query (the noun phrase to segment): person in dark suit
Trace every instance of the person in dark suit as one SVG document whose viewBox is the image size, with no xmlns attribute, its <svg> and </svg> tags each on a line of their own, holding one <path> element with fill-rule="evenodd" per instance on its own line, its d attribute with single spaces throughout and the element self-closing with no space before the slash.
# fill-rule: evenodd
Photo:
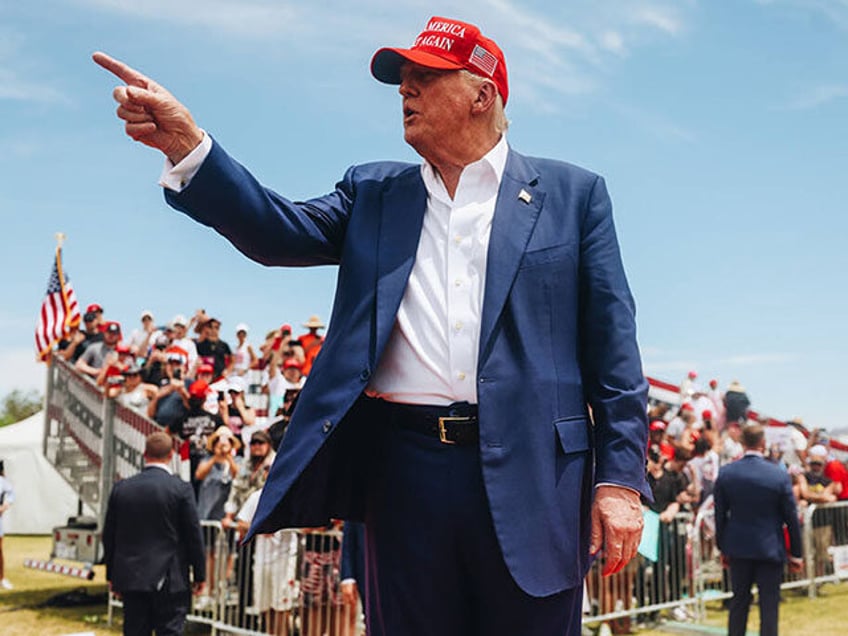
<svg viewBox="0 0 848 636">
<path fill-rule="evenodd" d="M 303 390 L 262 495 L 250 534 L 272 532 L 280 527 L 325 525 L 330 518 L 366 521 L 367 618 L 369 635 L 579 634 L 582 582 L 596 552 L 603 548 L 606 574 L 618 571 L 636 554 L 643 523 L 639 495 L 650 496 L 645 477 L 647 387 L 636 342 L 634 308 L 620 256 L 609 197 L 602 177 L 564 162 L 523 156 L 507 146 L 505 107 L 509 92 L 504 52 L 472 24 L 434 16 L 411 48 L 382 48 L 372 57 L 371 72 L 379 81 L 400 86 L 405 140 L 425 159 L 421 165 L 382 161 L 350 168 L 331 194 L 298 203 L 268 190 L 196 125 L 187 109 L 152 79 L 100 52 L 93 59 L 126 83 L 113 91 L 127 134 L 167 155 L 166 198 L 171 205 L 226 236 L 242 252 L 265 265 L 339 265 L 338 286 L 326 340 Z"/>
<path fill-rule="evenodd" d="M 786 553 L 784 526 L 788 529 L 791 571 L 800 571 L 803 565 L 801 554 L 801 532 L 790 479 L 787 472 L 763 457 L 766 446 L 764 428 L 758 424 L 750 424 L 743 429 L 742 438 L 745 453 L 742 458 L 721 468 L 714 489 L 716 533 L 717 544 L 722 554 L 723 563 L 729 566 L 733 595 L 729 608 L 728 631 L 729 636 L 745 636 L 751 599 L 751 587 L 756 582 L 759 592 L 760 622 L 760 636 L 775 636 L 778 632 L 779 593 Z"/>
<path fill-rule="evenodd" d="M 102 534 L 107 579 L 112 590 L 123 598 L 123 631 L 125 635 L 149 636 L 154 632 L 159 636 L 182 634 L 192 592 L 201 593 L 205 579 L 205 562 L 202 535 L 191 485 L 170 473 L 169 465 L 173 451 L 171 436 L 163 432 L 156 432 L 147 437 L 145 448 L 145 467 L 141 473 L 116 483 L 110 495 Z"/>
</svg>

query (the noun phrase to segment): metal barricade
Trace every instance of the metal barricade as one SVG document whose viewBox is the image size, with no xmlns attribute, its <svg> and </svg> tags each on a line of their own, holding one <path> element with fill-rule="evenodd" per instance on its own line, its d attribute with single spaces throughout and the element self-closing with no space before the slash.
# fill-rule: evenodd
<svg viewBox="0 0 848 636">
<path fill-rule="evenodd" d="M 48 367 L 48 373 L 43 451 L 46 458 L 77 493 L 80 500 L 92 509 L 101 525 L 105 514 L 105 505 L 114 482 L 140 472 L 143 467 L 143 455 L 146 437 L 152 432 L 164 429 L 143 414 L 123 406 L 113 399 L 106 397 L 101 389 L 89 378 L 81 374 L 70 364 L 55 355 Z M 175 454 L 172 467 L 176 474 L 180 474 L 180 457 Z"/>
<path fill-rule="evenodd" d="M 249 544 L 239 544 L 235 532 L 223 529 L 219 522 L 203 521 L 202 526 L 206 552 L 207 580 L 204 592 L 194 598 L 188 620 L 209 625 L 214 633 L 241 634 L 247 636 L 273 635 L 285 636 L 361 636 L 364 632 L 361 603 L 354 606 L 346 603 L 341 593 L 340 568 L 342 530 L 281 530 L 273 534 L 259 535 Z M 121 602 L 110 596 L 109 615 Z"/>
<path fill-rule="evenodd" d="M 830 582 L 837 583 L 841 580 L 848 579 L 848 501 L 840 501 L 833 503 L 808 505 L 803 513 L 802 533 L 806 568 L 806 581 L 809 598 L 816 598 L 820 585 Z"/>
<path fill-rule="evenodd" d="M 602 576 L 603 560 L 599 559 L 594 563 L 585 580 L 585 595 L 588 614 L 584 614 L 583 624 L 610 623 L 614 633 L 628 633 L 632 618 L 656 619 L 661 612 L 668 611 L 677 619 L 691 619 L 696 617 L 697 598 L 694 591 L 695 583 L 692 570 L 693 562 L 693 548 L 690 539 L 693 517 L 691 513 L 680 513 L 669 523 L 660 522 L 657 537 L 657 560 L 651 560 L 640 554 L 620 572 L 607 577 Z"/>
</svg>

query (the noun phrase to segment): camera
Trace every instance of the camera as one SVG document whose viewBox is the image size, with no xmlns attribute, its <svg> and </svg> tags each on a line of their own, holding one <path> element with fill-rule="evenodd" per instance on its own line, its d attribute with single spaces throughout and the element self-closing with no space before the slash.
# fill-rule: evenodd
<svg viewBox="0 0 848 636">
<path fill-rule="evenodd" d="M 173 372 L 173 379 L 180 380 L 182 379 L 182 369 L 177 368 Z"/>
<path fill-rule="evenodd" d="M 107 385 L 112 386 L 119 386 L 125 383 L 125 375 L 112 375 L 111 376 L 107 376 L 106 381 Z"/>
</svg>

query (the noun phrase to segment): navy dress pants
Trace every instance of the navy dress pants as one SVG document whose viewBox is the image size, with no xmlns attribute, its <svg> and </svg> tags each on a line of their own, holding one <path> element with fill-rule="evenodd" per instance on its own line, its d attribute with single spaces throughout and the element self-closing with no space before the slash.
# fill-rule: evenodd
<svg viewBox="0 0 848 636">
<path fill-rule="evenodd" d="M 783 562 L 737 558 L 730 558 L 730 573 L 733 596 L 730 602 L 728 624 L 728 636 L 745 636 L 750 606 L 752 600 L 751 587 L 755 582 L 758 588 L 760 615 L 760 636 L 778 636 L 778 619 L 780 588 L 783 570 Z"/>
<path fill-rule="evenodd" d="M 152 636 L 155 630 L 156 636 L 182 636 L 187 613 L 191 600 L 191 594 L 187 592 L 178 593 L 156 592 L 125 592 L 123 596 L 123 635 L 128 636 Z"/>
<path fill-rule="evenodd" d="M 433 437 L 387 425 L 383 431 L 371 480 L 366 521 L 366 611 L 369 636 L 561 636 L 581 634 L 582 585 L 547 597 L 531 597 L 517 586 L 507 568 L 496 537 L 486 495 L 477 445 L 446 445 Z"/>
</svg>

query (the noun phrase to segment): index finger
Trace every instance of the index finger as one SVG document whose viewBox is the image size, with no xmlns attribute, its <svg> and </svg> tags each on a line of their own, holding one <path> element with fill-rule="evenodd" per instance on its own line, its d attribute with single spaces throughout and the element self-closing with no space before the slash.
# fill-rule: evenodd
<svg viewBox="0 0 848 636">
<path fill-rule="evenodd" d="M 150 81 L 146 76 L 120 61 L 100 51 L 93 53 L 92 58 L 95 63 L 115 75 L 129 85 L 133 85 L 143 88 L 148 88 Z"/>
</svg>

